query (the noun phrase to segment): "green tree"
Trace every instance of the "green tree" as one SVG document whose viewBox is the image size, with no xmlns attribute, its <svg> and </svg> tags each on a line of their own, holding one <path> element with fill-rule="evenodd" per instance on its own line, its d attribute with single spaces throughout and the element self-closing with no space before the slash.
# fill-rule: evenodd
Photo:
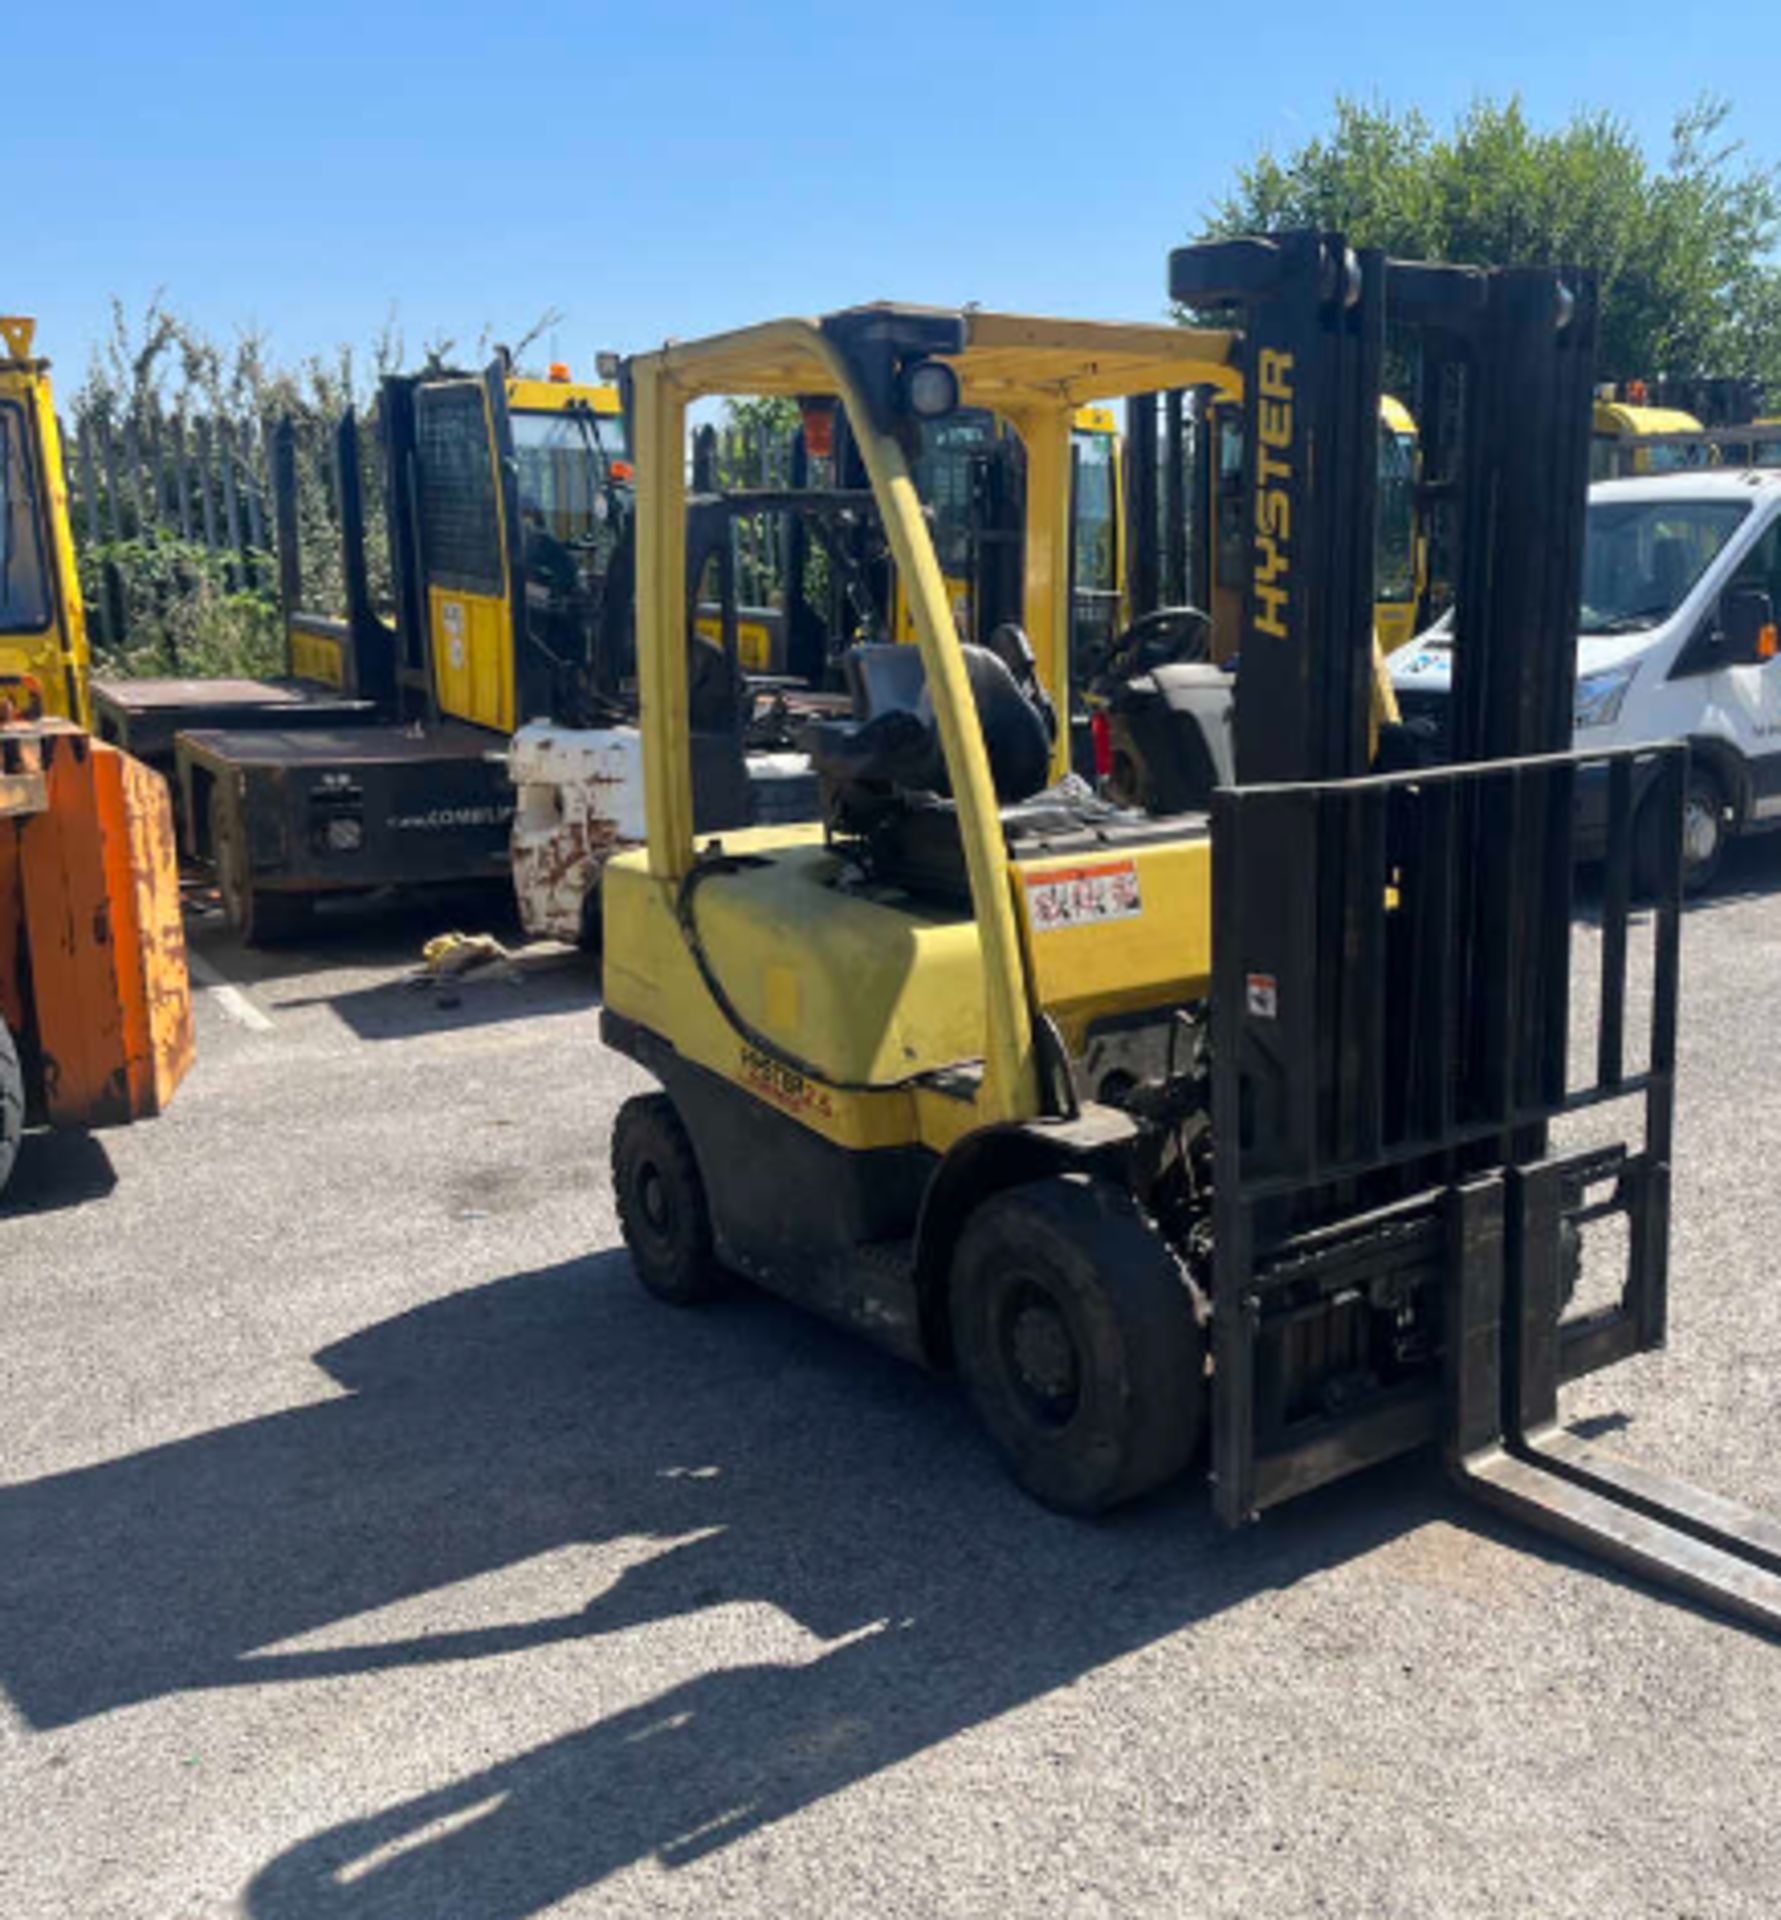
<svg viewBox="0 0 1781 1920">
<path fill-rule="evenodd" d="M 1338 97 L 1330 129 L 1284 156 L 1267 150 L 1238 172 L 1235 187 L 1211 210 L 1210 235 L 1324 225 L 1400 256 L 1483 263 L 1575 263 L 1598 273 L 1602 298 L 1600 368 L 1603 378 L 1716 375 L 1755 377 L 1781 395 L 1781 167 L 1756 163 L 1726 131 L 1728 103 L 1704 98 L 1677 114 L 1666 160 L 1655 165 L 1624 122 L 1607 113 L 1580 113 L 1555 130 L 1535 127 L 1518 99 L 1476 102 L 1442 132 L 1420 113 Z"/>
</svg>

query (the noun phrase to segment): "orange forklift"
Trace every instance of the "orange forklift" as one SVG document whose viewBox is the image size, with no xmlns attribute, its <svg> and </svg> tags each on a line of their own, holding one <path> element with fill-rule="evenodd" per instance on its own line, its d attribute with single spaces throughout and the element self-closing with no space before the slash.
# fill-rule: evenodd
<svg viewBox="0 0 1781 1920">
<path fill-rule="evenodd" d="M 144 765 L 91 735 L 85 622 L 68 523 L 61 453 L 45 360 L 33 356 L 34 322 L 0 316 L 0 1190 L 7 1185 L 27 1126 L 102 1128 L 157 1114 L 166 1106 L 193 1058 L 193 1033 L 170 802 L 164 782 Z"/>
</svg>

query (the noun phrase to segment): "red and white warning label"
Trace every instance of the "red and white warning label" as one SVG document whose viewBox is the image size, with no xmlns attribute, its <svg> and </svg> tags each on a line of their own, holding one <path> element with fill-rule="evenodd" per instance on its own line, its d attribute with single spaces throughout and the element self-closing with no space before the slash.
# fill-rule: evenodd
<svg viewBox="0 0 1781 1920">
<path fill-rule="evenodd" d="M 1066 927 L 1134 918 L 1142 915 L 1143 907 L 1135 863 L 1131 860 L 1038 870 L 1022 873 L 1030 921 L 1035 933 Z"/>
</svg>

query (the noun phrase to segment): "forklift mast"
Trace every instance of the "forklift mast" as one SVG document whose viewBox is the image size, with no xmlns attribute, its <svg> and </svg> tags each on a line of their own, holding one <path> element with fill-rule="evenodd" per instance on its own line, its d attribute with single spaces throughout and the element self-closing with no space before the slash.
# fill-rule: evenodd
<svg viewBox="0 0 1781 1920">
<path fill-rule="evenodd" d="M 1171 295 L 1190 306 L 1241 305 L 1252 352 L 1245 401 L 1252 526 L 1235 717 L 1239 782 L 1213 799 L 1213 1328 L 1219 1398 L 1212 1441 L 1216 1507 L 1226 1523 L 1423 1439 L 1440 1440 L 1457 1481 L 1504 1511 L 1772 1629 L 1781 1624 L 1781 1527 L 1746 1510 L 1606 1457 L 1559 1423 L 1562 1383 L 1665 1342 L 1685 746 L 1569 751 L 1596 317 L 1594 284 L 1559 270 L 1399 266 L 1326 233 L 1189 248 L 1171 257 Z M 1436 469 L 1455 537 L 1455 762 L 1370 773 L 1365 712 L 1374 421 L 1386 321 L 1420 343 L 1425 389 L 1442 386 Z M 1377 1326 L 1437 1288 L 1441 1389 L 1399 1384 L 1339 1404 L 1293 1405 L 1307 1338 L 1339 1349 L 1350 1308 Z M 1571 959 L 1573 797 L 1584 777 L 1607 785 L 1609 820 L 1593 1022 L 1574 1033 Z M 1634 793 L 1647 778 L 1662 848 L 1646 1031 L 1628 1059 L 1628 943 Z M 1571 1306 L 1585 1235 L 1616 1215 L 1626 1224 L 1615 1298 L 1586 1312 Z M 1555 1151 L 1553 1122 L 1588 1111 L 1620 1139 Z"/>
</svg>

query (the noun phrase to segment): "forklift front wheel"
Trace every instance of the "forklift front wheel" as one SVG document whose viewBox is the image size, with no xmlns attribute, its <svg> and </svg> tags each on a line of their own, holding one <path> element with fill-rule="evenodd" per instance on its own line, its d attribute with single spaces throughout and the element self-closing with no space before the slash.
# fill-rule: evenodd
<svg viewBox="0 0 1781 1920">
<path fill-rule="evenodd" d="M 0 1190 L 4 1190 L 10 1177 L 23 1135 L 25 1102 L 22 1068 L 14 1040 L 5 1022 L 0 1020 Z"/>
<path fill-rule="evenodd" d="M 1184 1470 L 1197 1452 L 1204 1420 L 1206 1345 L 1195 1298 L 1180 1264 L 1120 1188 L 1072 1173 L 1008 1189 L 984 1202 L 970 1217 L 958 1242 L 951 1278 L 951 1315 L 956 1361 L 979 1418 L 1021 1486 L 1048 1506 L 1071 1513 L 1094 1514 L 1162 1485 Z"/>
<path fill-rule="evenodd" d="M 612 1173 L 619 1224 L 639 1280 L 650 1293 L 673 1304 L 693 1306 L 721 1292 L 721 1275 L 714 1258 L 708 1204 L 692 1146 L 670 1098 L 660 1093 L 629 1098 L 621 1109 L 613 1133 Z"/>
</svg>

